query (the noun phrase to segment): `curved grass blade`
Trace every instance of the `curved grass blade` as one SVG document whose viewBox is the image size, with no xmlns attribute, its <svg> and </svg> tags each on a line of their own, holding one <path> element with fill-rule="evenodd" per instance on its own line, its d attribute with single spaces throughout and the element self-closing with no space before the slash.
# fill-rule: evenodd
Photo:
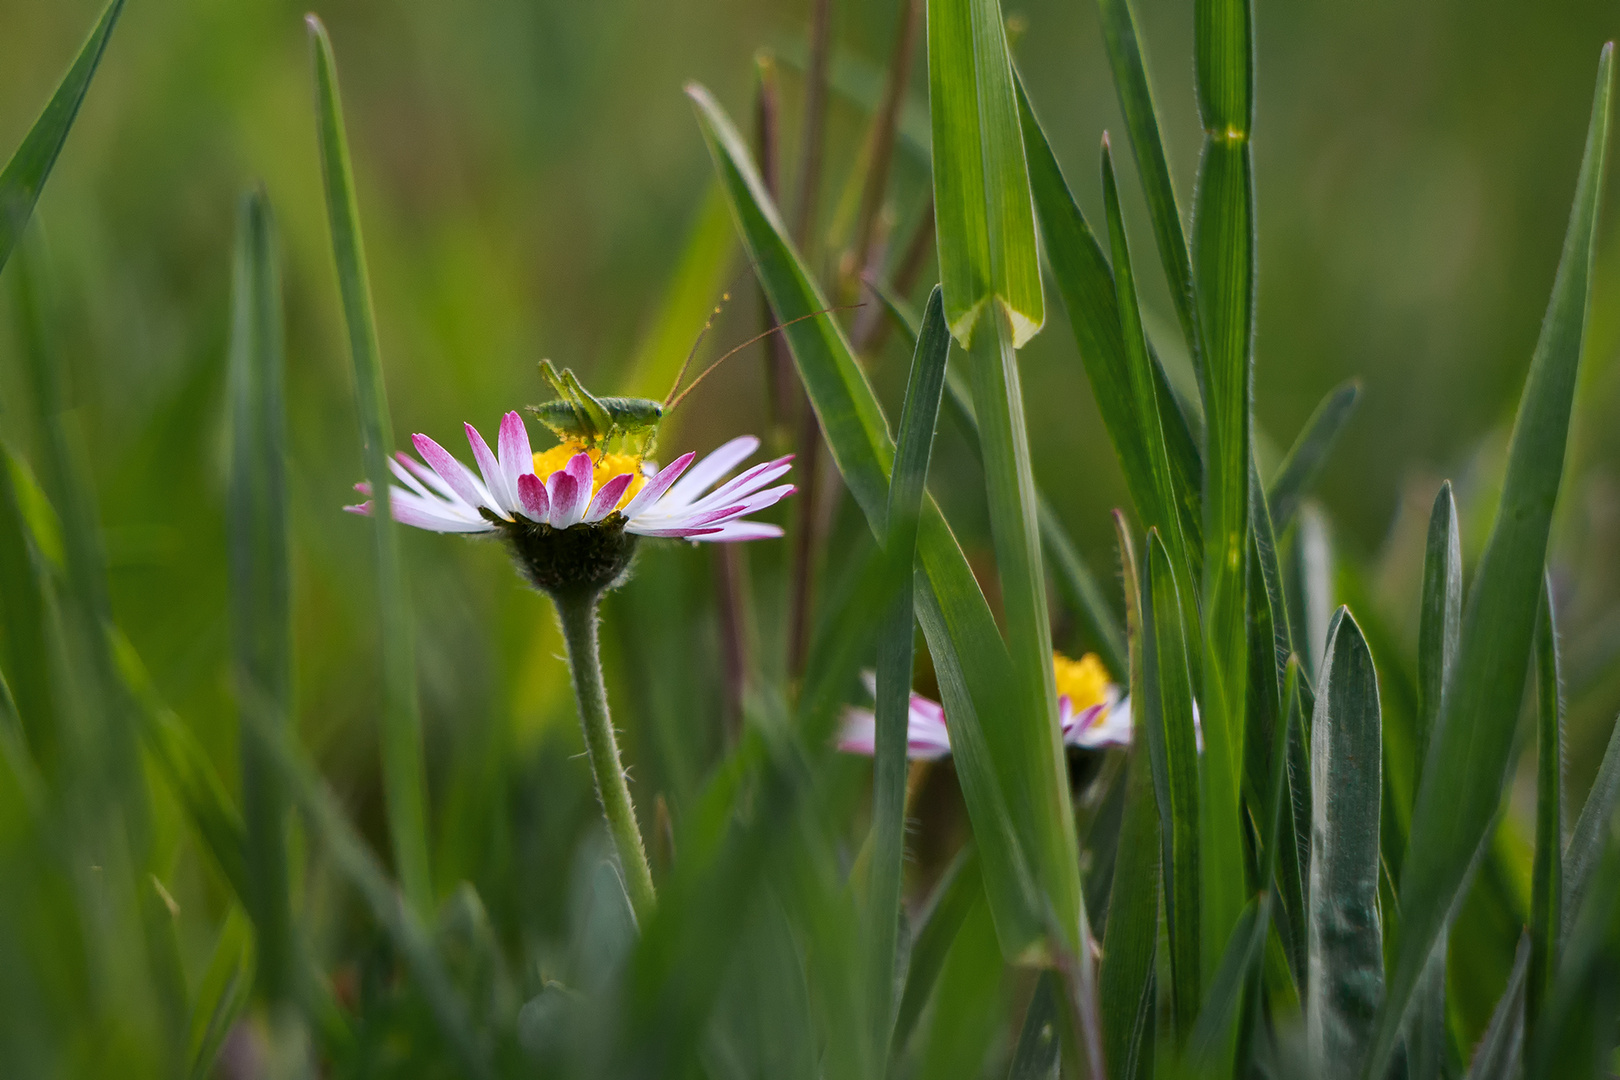
<svg viewBox="0 0 1620 1080">
<path fill-rule="evenodd" d="M 1328 1078 L 1353 1078 L 1369 1039 L 1383 989 L 1383 952 L 1378 907 L 1380 808 L 1382 796 L 1381 714 L 1376 673 L 1362 632 L 1347 608 L 1339 608 L 1329 638 L 1311 726 L 1313 821 L 1309 895 L 1309 970 L 1305 1009 L 1307 1037 L 1313 1067 Z"/>
<path fill-rule="evenodd" d="M 1191 263 L 1134 18 L 1128 0 L 1099 0 L 1098 5 L 1115 85 L 1151 219 L 1163 270 L 1194 367 L 1199 368 L 1201 353 Z"/>
<path fill-rule="evenodd" d="M 1205 810 L 1200 797 L 1200 765 L 1184 619 L 1169 553 L 1155 530 L 1149 532 L 1142 589 L 1143 699 L 1140 724 L 1148 740 L 1161 833 L 1164 896 L 1170 952 L 1172 1022 L 1180 1041 L 1189 1036 L 1200 1010 L 1202 998 L 1201 963 L 1206 950 L 1202 946 L 1202 820 Z"/>
<path fill-rule="evenodd" d="M 937 246 L 949 329 L 965 350 L 970 347 L 975 326 L 988 307 L 998 303 L 1007 316 L 1011 350 L 1021 347 L 1044 323 L 1044 299 L 1036 248 L 1033 206 L 999 0 L 928 0 L 927 39 Z"/>
<path fill-rule="evenodd" d="M 1128 749 L 1125 802 L 1104 930 L 1099 992 L 1106 1060 L 1114 1080 L 1143 1080 L 1151 1076 L 1156 1006 L 1155 956 L 1157 947 L 1160 879 L 1160 826 L 1149 747 L 1139 738 Z M 1135 552 L 1123 514 L 1114 512 L 1121 556 L 1132 662 L 1128 670 L 1131 699 L 1134 703 L 1147 701 L 1143 660 L 1143 615 Z"/>
<path fill-rule="evenodd" d="M 124 5 L 124 0 L 110 0 L 52 97 L 0 174 L 0 267 L 4 267 L 27 225 L 37 200 L 71 128 L 106 47 L 108 39 Z"/>
<path fill-rule="evenodd" d="M 26 494 L 14 481 L 12 465 L 16 460 L 8 449 L 0 448 L 0 664 L 13 696 L 19 726 L 30 755 L 46 776 L 53 772 L 59 752 L 56 707 L 50 671 L 46 598 L 41 575 L 36 572 L 35 561 L 49 558 L 43 552 L 36 555 L 22 501 Z"/>
<path fill-rule="evenodd" d="M 1269 924 L 1267 910 L 1270 904 L 1270 894 L 1263 894 L 1249 900 L 1243 909 L 1227 944 L 1188 1042 L 1187 1059 L 1207 1068 L 1232 1035 L 1232 1028 L 1242 1014 L 1246 991 L 1250 988 L 1251 975 L 1263 956 Z"/>
<path fill-rule="evenodd" d="M 1620 720 L 1616 721 L 1595 779 L 1564 852 L 1564 884 L 1562 906 L 1562 933 L 1567 937 L 1613 822 L 1616 807 L 1620 805 Z"/>
<path fill-rule="evenodd" d="M 1074 828 L 1054 727 L 1047 717 L 1009 712 L 1011 669 L 1005 645 L 988 606 L 951 531 L 931 499 L 925 501 L 917 546 L 928 588 L 918 589 L 918 613 L 940 681 L 955 763 L 980 849 L 985 885 L 1004 952 L 1011 957 L 1030 956 L 1046 932 L 1048 910 L 1064 927 L 1079 927 L 1079 879 Z M 789 325 L 790 321 L 828 307 L 791 242 L 737 132 L 706 90 L 688 86 L 741 235 L 784 332 L 836 464 L 874 533 L 880 533 L 886 512 L 892 445 L 879 405 L 838 324 L 825 314 Z"/>
<path fill-rule="evenodd" d="M 246 194 L 240 206 L 234 276 L 228 381 L 231 406 L 231 466 L 227 496 L 234 678 L 241 687 L 240 708 L 264 708 L 260 726 L 284 732 L 291 718 L 292 641 L 285 471 L 284 362 L 280 268 L 272 213 L 263 193 Z M 291 889 L 287 850 L 288 802 L 251 726 L 242 730 L 241 749 L 248 907 L 257 933 L 257 977 L 269 1000 L 278 1001 L 290 993 L 294 971 Z"/>
<path fill-rule="evenodd" d="M 1380 1076 L 1394 1048 L 1415 985 L 1497 809 L 1513 747 L 1514 728 L 1528 664 L 1552 512 L 1560 486 L 1589 297 L 1594 233 L 1608 137 L 1613 51 L 1610 44 L 1602 52 L 1592 115 L 1569 227 L 1551 299 L 1515 421 L 1501 503 L 1465 608 L 1457 659 L 1447 683 L 1415 807 L 1409 851 L 1401 876 L 1402 934 L 1374 1047 L 1366 1063 L 1369 1077 Z"/>
<path fill-rule="evenodd" d="M 1273 478 L 1268 494 L 1274 529 L 1279 535 L 1287 531 L 1302 499 L 1311 491 L 1334 445 L 1353 412 L 1360 396 L 1360 381 L 1352 379 L 1335 388 L 1316 408 Z"/>
<path fill-rule="evenodd" d="M 940 290 L 936 287 L 929 299 L 913 360 L 902 411 L 886 516 L 885 556 L 896 592 L 879 641 L 875 708 L 876 722 L 873 775 L 873 850 L 869 884 L 870 965 L 868 1015 L 873 1027 L 874 1061 L 889 1046 L 895 994 L 896 946 L 899 925 L 904 849 L 904 808 L 907 779 L 907 734 L 914 650 L 913 572 L 918 526 L 942 392 L 950 341 Z"/>
<path fill-rule="evenodd" d="M 1129 672 L 1125 635 L 1100 583 L 1039 487 L 1036 488 L 1036 504 L 1043 554 L 1064 602 L 1084 620 L 1098 652 L 1111 673 Z M 963 432 L 971 451 L 982 460 L 979 431 L 968 393 L 956 373 L 947 371 L 945 403 Z M 918 319 L 913 309 L 880 282 L 868 281 L 895 323 L 914 348 L 918 333 Z"/>
<path fill-rule="evenodd" d="M 1487 1027 L 1476 1048 L 1467 1073 L 1467 1080 L 1516 1080 L 1520 1077 L 1524 1036 L 1524 990 L 1529 967 L 1530 939 L 1527 931 L 1520 939 L 1510 977 Z"/>
<path fill-rule="evenodd" d="M 1056 976 L 1051 972 L 1044 972 L 1039 980 L 1026 1012 L 1008 1073 L 1008 1080 L 1058 1080 L 1062 1043 L 1056 1029 L 1058 1018 L 1057 1000 L 1059 992 Z"/>
<path fill-rule="evenodd" d="M 1252 421 L 1252 344 L 1256 247 L 1251 152 L 1253 42 L 1249 0 L 1197 0 L 1195 22 L 1196 81 L 1205 137 L 1195 206 L 1192 259 L 1203 343 L 1201 384 L 1205 421 L 1203 513 L 1201 706 L 1206 753 L 1204 772 L 1209 813 L 1201 823 L 1205 831 L 1204 963 L 1211 977 L 1244 902 L 1244 867 L 1241 849 L 1239 794 L 1243 774 L 1248 665 L 1247 609 Z"/>
<path fill-rule="evenodd" d="M 425 779 L 409 600 L 395 525 L 389 507 L 391 476 L 387 463 L 394 445 L 333 52 L 324 26 L 315 15 L 307 16 L 313 58 L 318 133 L 330 230 L 355 373 L 365 475 L 370 486 L 377 573 L 378 621 L 382 643 L 383 697 L 381 738 L 387 813 L 395 863 L 404 892 L 419 916 L 432 911 L 432 885 L 427 841 Z"/>
<path fill-rule="evenodd" d="M 1088 378 L 1139 518 L 1148 526 L 1168 531 L 1168 523 L 1159 520 L 1146 433 L 1141 429 L 1112 272 L 1102 250 L 1073 197 L 1020 82 L 1017 85 L 1033 195 L 1037 206 L 1047 254 Z M 1203 476 L 1196 446 L 1160 365 L 1153 363 L 1155 396 L 1173 472 L 1180 531 L 1193 558 L 1201 558 L 1200 488 Z"/>
<path fill-rule="evenodd" d="M 956 858 L 943 875 L 918 923 L 918 929 L 911 949 L 904 987 L 896 1015 L 891 1044 L 891 1060 L 903 1051 L 931 994 L 949 948 L 975 899 L 982 891 L 981 873 L 975 847 L 969 845 Z"/>
<path fill-rule="evenodd" d="M 1540 1012 L 1549 994 L 1558 964 L 1562 936 L 1563 838 L 1563 707 L 1558 640 L 1550 574 L 1545 573 L 1533 647 L 1537 743 L 1537 788 L 1535 850 L 1532 875 L 1531 916 L 1531 961 L 1525 996 L 1525 1025 L 1528 1037 L 1535 1039 Z"/>
</svg>

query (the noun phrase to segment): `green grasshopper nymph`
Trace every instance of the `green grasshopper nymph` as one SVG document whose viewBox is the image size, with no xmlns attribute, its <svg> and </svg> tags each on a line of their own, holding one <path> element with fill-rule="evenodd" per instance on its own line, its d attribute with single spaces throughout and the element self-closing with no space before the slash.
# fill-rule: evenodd
<svg viewBox="0 0 1620 1080">
<path fill-rule="evenodd" d="M 557 395 L 556 399 L 528 407 L 528 411 L 563 443 L 578 446 L 594 454 L 626 454 L 642 460 L 653 455 L 661 424 L 697 385 L 729 357 L 789 325 L 842 308 L 829 308 L 792 319 L 745 341 L 719 357 L 682 390 L 680 384 L 714 319 L 711 315 L 682 366 L 668 395 L 662 402 L 644 398 L 592 395 L 569 368 L 558 371 L 549 359 L 540 361 L 541 376 Z"/>
</svg>

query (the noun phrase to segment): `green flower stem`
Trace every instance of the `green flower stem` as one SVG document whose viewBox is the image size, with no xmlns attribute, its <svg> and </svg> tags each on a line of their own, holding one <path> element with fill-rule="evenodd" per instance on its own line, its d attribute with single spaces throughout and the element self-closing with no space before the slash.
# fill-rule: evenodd
<svg viewBox="0 0 1620 1080">
<path fill-rule="evenodd" d="M 598 636 L 598 612 L 599 592 L 583 591 L 553 594 L 565 640 L 588 756 L 594 773 L 596 788 L 623 870 L 628 896 L 639 921 L 645 922 L 657 905 L 650 869 L 612 725 L 601 666 Z"/>
</svg>

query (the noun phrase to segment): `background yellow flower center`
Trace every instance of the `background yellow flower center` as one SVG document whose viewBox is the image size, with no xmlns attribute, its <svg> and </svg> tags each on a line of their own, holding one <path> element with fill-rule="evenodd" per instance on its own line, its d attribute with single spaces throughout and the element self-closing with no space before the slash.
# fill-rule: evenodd
<svg viewBox="0 0 1620 1080">
<path fill-rule="evenodd" d="M 641 470 L 642 461 L 640 457 L 619 453 L 605 453 L 593 456 L 593 494 L 612 478 L 628 472 L 633 478 L 614 508 L 622 507 L 645 485 L 646 479 Z M 537 477 L 544 481 L 553 473 L 564 468 L 575 454 L 587 451 L 584 447 L 571 443 L 563 443 L 533 455 L 534 470 Z"/>
<path fill-rule="evenodd" d="M 1078 660 L 1072 660 L 1058 653 L 1054 653 L 1054 669 L 1057 695 L 1069 695 L 1072 709 L 1079 711 L 1107 701 L 1107 689 L 1110 683 L 1109 673 L 1095 653 L 1087 653 Z"/>
</svg>

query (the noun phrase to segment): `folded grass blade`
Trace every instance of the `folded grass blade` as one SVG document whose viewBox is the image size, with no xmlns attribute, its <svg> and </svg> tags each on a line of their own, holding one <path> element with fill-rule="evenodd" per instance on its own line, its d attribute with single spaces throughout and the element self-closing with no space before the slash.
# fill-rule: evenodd
<svg viewBox="0 0 1620 1080">
<path fill-rule="evenodd" d="M 36 202 L 70 130 L 104 52 L 108 39 L 124 5 L 124 0 L 110 0 L 52 97 L 0 174 L 0 268 L 5 265 L 29 221 Z"/>
<path fill-rule="evenodd" d="M 938 508 L 927 499 L 919 528 L 918 551 L 927 586 L 918 590 L 919 615 L 940 682 L 958 776 L 980 846 L 985 885 L 1004 952 L 1013 957 L 1029 955 L 1048 930 L 1047 911 L 1064 927 L 1079 927 L 1079 875 L 1066 781 L 1059 769 L 1055 728 L 1048 717 L 1008 712 L 1011 671 L 1006 647 L 983 595 Z M 892 445 L 882 412 L 838 324 L 825 314 L 786 326 L 790 320 L 826 309 L 825 301 L 793 246 L 735 128 L 704 89 L 688 87 L 738 227 L 785 335 L 834 459 L 874 533 L 880 533 L 886 513 Z"/>
<path fill-rule="evenodd" d="M 1525 998 L 1525 1026 L 1530 1038 L 1536 1037 L 1539 1016 L 1557 970 L 1562 937 L 1563 837 L 1563 708 L 1557 628 L 1550 575 L 1545 575 L 1533 646 L 1534 690 L 1537 742 L 1537 791 L 1531 903 L 1531 958 Z"/>
<path fill-rule="evenodd" d="M 907 736 L 915 635 L 913 580 L 917 534 L 951 338 L 945 323 L 942 296 L 937 286 L 928 301 L 904 400 L 886 514 L 885 558 L 894 581 L 894 597 L 878 644 L 873 781 L 873 844 L 868 901 L 870 938 L 868 956 L 871 967 L 867 1007 L 878 1061 L 889 1044 L 895 992 L 896 943 L 899 926 L 904 846 L 904 808 L 907 780 Z"/>
<path fill-rule="evenodd" d="M 999 0 L 928 0 L 927 37 L 937 246 L 948 322 L 953 336 L 967 349 L 981 317 L 995 304 L 1006 312 L 1010 350 L 1020 348 L 1044 323 L 1044 307 L 1029 181 Z"/>
<path fill-rule="evenodd" d="M 354 366 L 365 476 L 370 486 L 373 509 L 370 519 L 376 554 L 378 622 L 382 641 L 383 697 L 381 742 L 387 811 L 395 864 L 404 892 L 420 917 L 432 910 L 432 886 L 427 839 L 427 809 L 410 606 L 396 529 L 388 506 L 392 478 L 387 463 L 394 444 L 333 51 L 323 24 L 312 14 L 308 20 L 313 58 L 318 136 L 332 244 Z"/>
<path fill-rule="evenodd" d="M 1516 1080 L 1520 1077 L 1524 1039 L 1524 990 L 1529 967 L 1530 939 L 1527 931 L 1520 940 L 1508 982 L 1494 1010 L 1490 1021 L 1474 1052 L 1467 1074 L 1467 1080 Z"/>
<path fill-rule="evenodd" d="M 1309 894 L 1309 971 L 1306 998 L 1306 1031 L 1313 1067 L 1328 1078 L 1353 1078 L 1367 1045 L 1383 990 L 1382 933 L 1378 908 L 1380 812 L 1382 793 L 1381 715 L 1376 674 L 1364 636 L 1348 610 L 1341 608 L 1330 632 L 1311 726 L 1313 823 Z"/>
<path fill-rule="evenodd" d="M 1577 372 L 1587 315 L 1595 228 L 1609 128 L 1612 46 L 1605 46 L 1572 214 L 1550 302 L 1516 417 L 1500 506 L 1465 607 L 1457 658 L 1446 684 L 1416 802 L 1410 844 L 1401 879 L 1402 933 L 1373 1050 L 1366 1063 L 1368 1077 L 1380 1076 L 1394 1048 L 1415 985 L 1497 811 L 1511 757 L 1514 729 L 1529 659 L 1551 518 L 1561 481 Z"/>
</svg>

